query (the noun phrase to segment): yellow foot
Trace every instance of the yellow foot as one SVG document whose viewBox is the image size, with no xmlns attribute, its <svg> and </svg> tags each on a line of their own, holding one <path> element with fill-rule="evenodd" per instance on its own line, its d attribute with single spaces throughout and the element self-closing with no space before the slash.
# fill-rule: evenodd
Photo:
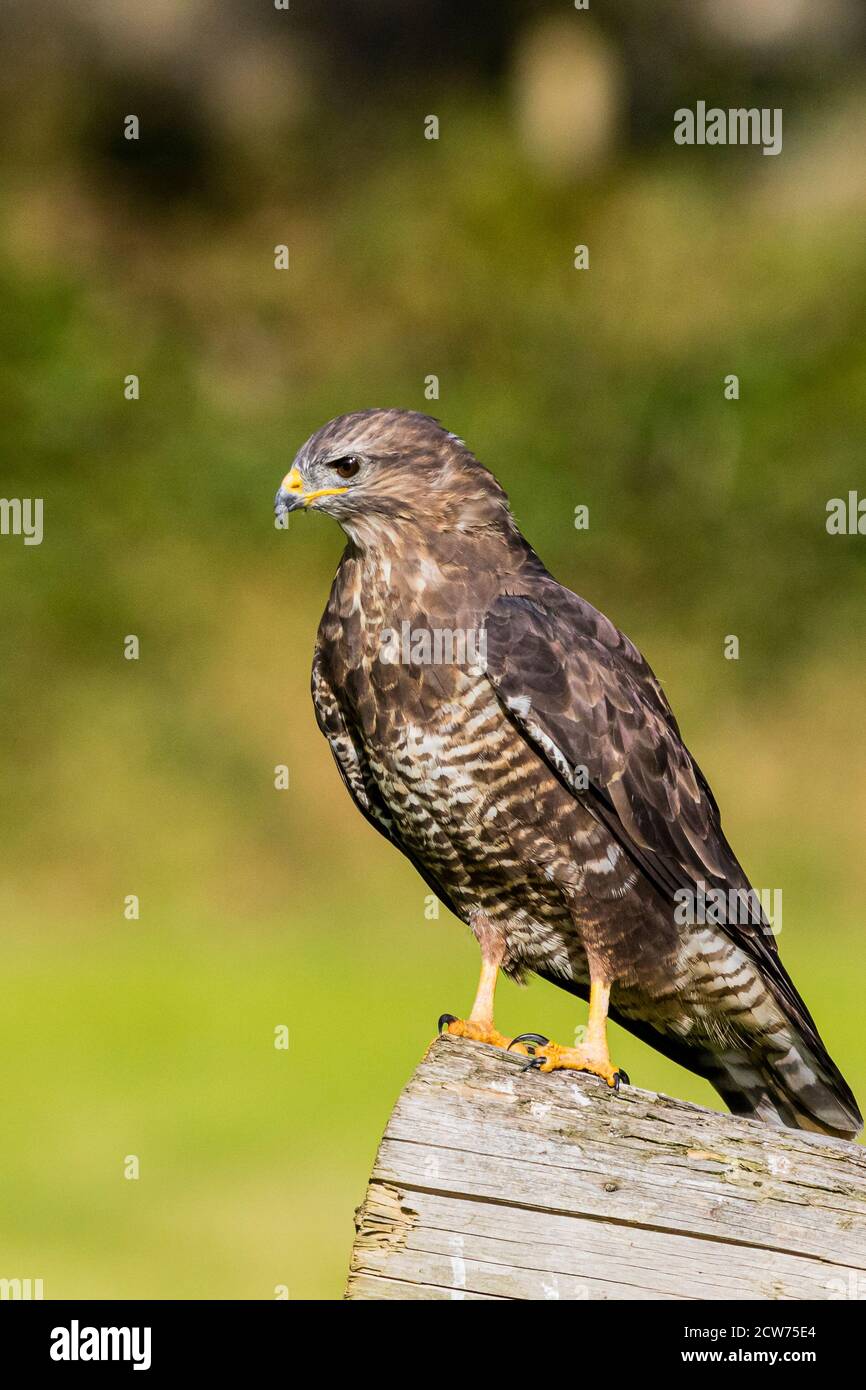
<svg viewBox="0 0 866 1390">
<path fill-rule="evenodd" d="M 512 1040 L 498 1032 L 491 1024 L 481 1023 L 470 1020 L 460 1020 L 449 1014 L 444 1014 L 439 1018 L 438 1029 L 440 1034 L 444 1031 L 452 1036 L 464 1038 L 485 1043 L 505 1049 L 511 1046 Z M 528 1050 L 521 1046 L 518 1050 L 528 1056 Z"/>
<path fill-rule="evenodd" d="M 618 1092 L 621 1084 L 629 1084 L 629 1077 L 623 1070 L 618 1068 L 605 1056 L 596 1056 L 576 1048 L 565 1047 L 550 1041 L 538 1034 L 522 1034 L 515 1038 L 512 1044 L 530 1044 L 532 1048 L 532 1056 L 525 1070 L 533 1069 L 549 1072 L 559 1069 L 571 1069 L 596 1075 L 605 1081 L 609 1087 Z"/>
</svg>

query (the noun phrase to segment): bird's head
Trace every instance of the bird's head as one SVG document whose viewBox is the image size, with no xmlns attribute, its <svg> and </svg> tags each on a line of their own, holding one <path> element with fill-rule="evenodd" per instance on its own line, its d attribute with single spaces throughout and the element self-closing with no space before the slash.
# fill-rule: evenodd
<svg viewBox="0 0 866 1390">
<path fill-rule="evenodd" d="M 476 460 L 464 443 L 432 418 L 417 412 L 390 409 L 372 409 L 337 417 L 314 433 L 298 452 L 277 493 L 274 508 L 278 521 L 298 509 L 322 511 L 334 517 L 356 543 L 371 549 L 416 527 L 468 533 L 474 530 L 493 530 L 512 525 L 505 493 L 491 473 Z"/>
</svg>

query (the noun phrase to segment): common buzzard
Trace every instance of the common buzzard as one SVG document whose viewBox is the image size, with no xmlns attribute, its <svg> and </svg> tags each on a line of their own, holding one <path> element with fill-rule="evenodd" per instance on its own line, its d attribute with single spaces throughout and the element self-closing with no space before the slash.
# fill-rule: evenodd
<svg viewBox="0 0 866 1390">
<path fill-rule="evenodd" d="M 278 518 L 298 508 L 328 512 L 349 537 L 319 629 L 311 676 L 315 712 L 347 789 L 364 816 L 409 859 L 436 894 L 475 933 L 482 961 L 478 991 L 468 1019 L 440 1019 L 451 1034 L 525 1052 L 532 1067 L 589 1071 L 616 1087 L 626 1079 L 610 1059 L 605 1029 L 608 1016 L 680 1064 L 709 1079 L 734 1113 L 852 1138 L 863 1124 L 854 1096 L 829 1056 L 808 1011 L 780 960 L 774 935 L 722 830 L 714 794 L 684 743 L 660 683 L 637 649 L 604 615 L 556 581 L 519 531 L 501 485 L 458 438 L 421 413 L 376 409 L 340 416 L 304 443 L 276 496 Z M 516 979 L 531 971 L 590 1003 L 585 1040 L 580 1047 L 560 1046 L 535 1033 L 505 1039 L 494 1026 L 493 999 L 499 970 Z"/>
</svg>

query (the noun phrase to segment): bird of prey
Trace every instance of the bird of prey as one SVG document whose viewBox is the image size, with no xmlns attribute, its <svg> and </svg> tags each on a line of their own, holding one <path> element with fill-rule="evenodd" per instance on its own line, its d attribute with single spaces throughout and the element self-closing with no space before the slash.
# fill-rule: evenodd
<svg viewBox="0 0 866 1390">
<path fill-rule="evenodd" d="M 609 1058 L 607 1016 L 667 1056 L 709 1080 L 732 1111 L 764 1121 L 853 1138 L 863 1125 L 858 1107 L 779 956 L 775 937 L 721 828 L 719 808 L 702 772 L 686 747 L 661 685 L 637 648 L 603 614 L 555 580 L 516 526 L 504 489 L 461 440 L 425 414 L 394 409 L 371 409 L 337 417 L 302 446 L 275 496 L 278 520 L 297 509 L 327 512 L 348 536 L 319 630 L 311 673 L 315 714 L 347 789 L 365 818 L 412 862 L 431 889 L 471 929 L 481 949 L 481 976 L 468 1018 L 442 1017 L 449 1034 L 521 1051 L 532 1068 L 588 1071 L 616 1088 L 628 1079 Z M 507 1039 L 495 1028 L 493 1004 L 498 971 L 519 980 L 531 972 L 590 1002 L 588 1023 L 581 1046 L 561 1046 L 534 1032 Z"/>
</svg>

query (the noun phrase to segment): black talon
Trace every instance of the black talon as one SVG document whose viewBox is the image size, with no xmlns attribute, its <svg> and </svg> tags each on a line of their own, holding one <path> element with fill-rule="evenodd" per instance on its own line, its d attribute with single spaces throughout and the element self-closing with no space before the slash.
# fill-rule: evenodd
<svg viewBox="0 0 866 1390">
<path fill-rule="evenodd" d="M 534 1069 L 540 1069 L 543 1065 L 544 1059 L 533 1055 L 522 1069 L 523 1073 Z"/>
<path fill-rule="evenodd" d="M 437 1031 L 441 1035 L 444 1026 L 453 1022 L 458 1021 L 455 1016 L 447 1013 L 443 1013 L 438 1020 Z"/>
<path fill-rule="evenodd" d="M 549 1044 L 550 1039 L 540 1034 L 532 1033 L 524 1033 L 513 1038 L 509 1044 L 506 1050 L 510 1050 L 516 1043 L 527 1042 L 535 1043 L 544 1046 Z"/>
<path fill-rule="evenodd" d="M 628 1075 L 625 1071 L 619 1070 L 615 1073 L 614 1082 L 614 1090 L 617 1094 L 619 1092 L 621 1083 L 625 1085 L 630 1085 L 630 1079 Z"/>
</svg>

